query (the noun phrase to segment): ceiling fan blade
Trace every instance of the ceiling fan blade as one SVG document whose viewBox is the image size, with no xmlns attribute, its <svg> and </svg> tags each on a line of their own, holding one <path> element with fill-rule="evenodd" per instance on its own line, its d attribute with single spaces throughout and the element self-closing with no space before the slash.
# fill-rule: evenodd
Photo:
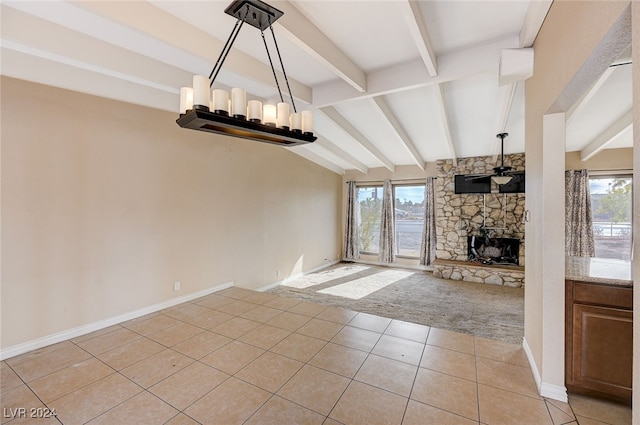
<svg viewBox="0 0 640 425">
<path fill-rule="evenodd" d="M 476 180 L 493 176 L 493 174 L 468 174 L 470 175 L 465 175 L 465 180 L 470 181 Z"/>
</svg>

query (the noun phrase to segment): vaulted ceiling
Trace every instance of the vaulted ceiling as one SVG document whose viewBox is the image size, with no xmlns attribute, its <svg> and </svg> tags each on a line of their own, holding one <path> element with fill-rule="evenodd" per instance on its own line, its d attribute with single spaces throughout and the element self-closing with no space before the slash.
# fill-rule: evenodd
<svg viewBox="0 0 640 425">
<path fill-rule="evenodd" d="M 426 162 L 442 159 L 498 154 L 500 147 L 495 135 L 506 130 L 510 135 L 505 141 L 505 153 L 524 152 L 524 82 L 499 84 L 499 67 L 502 50 L 531 47 L 552 1 L 421 1 L 391 0 L 363 1 L 300 0 L 285 2 L 268 2 L 285 13 L 273 26 L 297 107 L 314 111 L 315 144 L 285 148 L 340 174 L 352 169 L 366 173 L 370 168 L 415 165 L 423 169 Z M 0 6 L 2 25 L 2 74 L 18 78 L 177 113 L 180 87 L 191 85 L 192 74 L 209 74 L 236 20 L 223 12 L 230 1 L 150 1 L 3 1 Z M 629 56 L 620 58 L 567 114 L 567 151 L 578 151 L 587 159 L 605 148 L 631 147 L 631 69 Z M 214 85 L 221 88 L 244 87 L 251 98 L 275 102 L 279 97 L 259 30 L 246 25 L 240 33 Z"/>
</svg>

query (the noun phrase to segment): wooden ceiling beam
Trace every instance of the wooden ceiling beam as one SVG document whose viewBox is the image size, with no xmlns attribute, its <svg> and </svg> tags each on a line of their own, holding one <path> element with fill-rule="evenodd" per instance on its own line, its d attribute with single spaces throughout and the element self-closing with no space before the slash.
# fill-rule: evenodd
<svg viewBox="0 0 640 425">
<path fill-rule="evenodd" d="M 438 70 L 435 52 L 432 46 L 431 40 L 426 27 L 424 18 L 420 10 L 419 3 L 414 1 L 406 0 L 399 3 L 402 10 L 409 31 L 413 39 L 430 76 L 435 78 L 438 74 Z"/>
<path fill-rule="evenodd" d="M 438 76 L 432 77 L 428 72 L 422 58 L 411 62 L 369 73 L 367 77 L 367 93 L 359 93 L 349 85 L 341 80 L 315 86 L 313 92 L 313 102 L 315 106 L 321 107 L 334 105 L 351 100 L 364 99 L 387 94 L 429 86 L 471 77 L 488 73 L 496 73 L 502 49 L 517 46 L 518 37 L 508 37 L 501 40 L 484 45 L 444 55 L 438 57 Z"/>
<path fill-rule="evenodd" d="M 322 167 L 326 168 L 338 174 L 343 175 L 345 174 L 345 169 L 328 160 L 320 155 L 314 152 L 312 145 L 300 145 L 287 148 L 292 152 L 308 160 L 317 164 Z"/>
<path fill-rule="evenodd" d="M 581 160 L 585 161 L 591 158 L 607 147 L 616 137 L 633 125 L 633 110 L 629 110 L 618 119 L 584 148 L 581 151 Z"/>
<path fill-rule="evenodd" d="M 329 119 L 351 137 L 357 141 L 364 148 L 385 167 L 392 172 L 395 171 L 395 165 L 374 145 L 342 115 L 332 106 L 328 106 L 320 109 L 320 111 L 326 115 Z"/>
<path fill-rule="evenodd" d="M 416 148 L 415 145 L 402 126 L 395 115 L 382 97 L 374 97 L 372 100 L 373 105 L 381 114 L 383 118 L 387 121 L 399 138 L 404 146 L 409 152 L 413 160 L 420 169 L 425 171 L 425 162 Z"/>
<path fill-rule="evenodd" d="M 451 133 L 449 116 L 448 111 L 443 85 L 439 84 L 437 92 L 438 94 L 436 97 L 441 116 L 442 123 L 445 136 L 445 140 L 447 144 L 450 154 L 450 159 L 452 159 L 454 167 L 457 166 L 457 156 L 455 147 L 452 138 Z"/>
<path fill-rule="evenodd" d="M 367 77 L 365 72 L 360 68 L 303 14 L 292 4 L 287 1 L 273 3 L 285 14 L 273 25 L 279 27 L 288 39 L 298 46 L 306 53 L 317 60 L 357 91 L 361 93 L 365 92 L 367 88 Z"/>
<path fill-rule="evenodd" d="M 360 161 L 324 137 L 318 134 L 316 134 L 318 137 L 314 143 L 320 146 L 330 152 L 351 165 L 355 169 L 361 172 L 366 174 L 368 171 L 368 167 Z"/>
</svg>

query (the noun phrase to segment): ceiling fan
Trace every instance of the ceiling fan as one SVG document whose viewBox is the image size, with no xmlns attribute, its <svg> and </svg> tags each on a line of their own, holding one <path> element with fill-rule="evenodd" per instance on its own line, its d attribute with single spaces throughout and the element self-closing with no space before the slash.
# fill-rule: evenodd
<svg viewBox="0 0 640 425">
<path fill-rule="evenodd" d="M 490 177 L 496 184 L 501 185 L 505 184 L 510 182 L 513 176 L 512 166 L 504 166 L 504 139 L 509 133 L 499 133 L 496 137 L 501 139 L 501 158 L 500 165 L 493 168 L 494 172 L 493 174 L 479 174 L 467 175 L 467 178 L 474 180 L 479 178 Z"/>
</svg>

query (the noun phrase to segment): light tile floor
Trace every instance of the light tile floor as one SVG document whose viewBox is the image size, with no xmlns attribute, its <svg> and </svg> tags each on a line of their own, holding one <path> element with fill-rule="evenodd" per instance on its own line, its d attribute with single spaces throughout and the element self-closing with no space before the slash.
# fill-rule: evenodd
<svg viewBox="0 0 640 425">
<path fill-rule="evenodd" d="M 539 397 L 526 358 L 520 346 L 321 305 L 238 288 L 229 289 L 146 316 L 3 361 L 1 365 L 1 390 L 2 424 L 199 424 L 346 424 L 386 425 L 449 424 L 584 424 L 631 424 L 630 408 L 573 395 L 568 404 Z M 43 417 L 55 411 L 57 417 Z"/>
</svg>

